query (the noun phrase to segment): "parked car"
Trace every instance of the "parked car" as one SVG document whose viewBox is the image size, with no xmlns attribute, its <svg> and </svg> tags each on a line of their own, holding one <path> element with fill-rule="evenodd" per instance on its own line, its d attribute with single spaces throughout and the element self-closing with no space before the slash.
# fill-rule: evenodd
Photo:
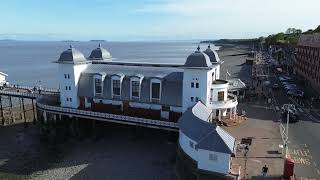
<svg viewBox="0 0 320 180">
<path fill-rule="evenodd" d="M 283 85 L 292 84 L 289 82 L 285 81 L 281 81 L 281 84 Z"/>
<path fill-rule="evenodd" d="M 285 84 L 284 86 L 285 88 L 290 87 L 297 88 L 297 85 L 293 84 Z"/>
<path fill-rule="evenodd" d="M 277 83 L 273 84 L 272 88 L 274 89 L 278 89 L 279 88 L 279 84 L 275 84 Z"/>
<path fill-rule="evenodd" d="M 296 97 L 303 97 L 304 96 L 304 92 L 300 90 L 290 90 L 286 93 L 289 95 Z"/>
<path fill-rule="evenodd" d="M 278 79 L 282 82 L 286 81 L 286 79 L 280 76 Z"/>
<path fill-rule="evenodd" d="M 287 86 L 286 88 L 285 86 L 285 90 L 288 91 L 286 92 L 294 90 L 298 90 L 298 88 L 296 87 L 291 86 Z"/>
</svg>

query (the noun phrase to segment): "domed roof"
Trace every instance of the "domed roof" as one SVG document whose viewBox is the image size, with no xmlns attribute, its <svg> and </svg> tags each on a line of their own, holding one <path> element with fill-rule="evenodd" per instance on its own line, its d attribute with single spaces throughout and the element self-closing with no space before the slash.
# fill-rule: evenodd
<svg viewBox="0 0 320 180">
<path fill-rule="evenodd" d="M 219 63 L 220 61 L 220 59 L 216 51 L 211 49 L 210 46 L 210 44 L 209 44 L 207 49 L 204 51 L 203 52 L 209 56 L 211 62 L 214 63 Z"/>
<path fill-rule="evenodd" d="M 192 68 L 209 68 L 213 65 L 212 64 L 208 55 L 200 51 L 200 47 L 198 45 L 197 51 L 196 51 L 187 57 L 187 59 L 183 67 Z"/>
<path fill-rule="evenodd" d="M 106 49 L 102 48 L 101 44 L 99 44 L 99 47 L 93 50 L 92 51 L 88 59 L 93 60 L 111 60 L 112 56 L 111 58 L 111 55 Z"/>
<path fill-rule="evenodd" d="M 70 48 L 61 53 L 59 60 L 58 58 L 58 63 L 75 63 L 73 64 L 85 63 L 87 61 L 83 54 L 81 52 L 74 48 L 72 47 L 74 46 L 70 45 Z"/>
</svg>

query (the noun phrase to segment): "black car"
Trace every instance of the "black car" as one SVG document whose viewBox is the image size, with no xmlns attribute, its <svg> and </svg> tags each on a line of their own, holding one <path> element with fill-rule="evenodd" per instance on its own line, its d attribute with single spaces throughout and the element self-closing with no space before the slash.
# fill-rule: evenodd
<svg viewBox="0 0 320 180">
<path fill-rule="evenodd" d="M 279 88 L 279 84 L 273 84 L 272 88 L 274 89 L 278 89 Z"/>
</svg>

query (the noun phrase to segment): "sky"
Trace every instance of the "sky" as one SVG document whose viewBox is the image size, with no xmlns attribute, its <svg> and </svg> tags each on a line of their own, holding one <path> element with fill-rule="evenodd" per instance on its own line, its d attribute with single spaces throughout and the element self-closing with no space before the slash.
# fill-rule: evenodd
<svg viewBox="0 0 320 180">
<path fill-rule="evenodd" d="M 274 33 L 284 31 L 289 27 L 299 28 L 305 30 L 317 27 L 320 23 L 320 0 L 0 0 L 0 39 L 43 40 L 79 40 L 102 39 L 115 41 L 176 40 L 209 39 L 232 38 L 247 38 L 263 36 Z"/>
</svg>

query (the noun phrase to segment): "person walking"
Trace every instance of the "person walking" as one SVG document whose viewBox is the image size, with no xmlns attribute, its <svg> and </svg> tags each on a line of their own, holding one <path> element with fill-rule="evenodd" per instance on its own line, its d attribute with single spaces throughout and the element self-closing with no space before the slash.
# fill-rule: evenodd
<svg viewBox="0 0 320 180">
<path fill-rule="evenodd" d="M 268 168 L 266 164 L 263 168 L 262 166 L 262 176 L 265 177 L 266 177 L 268 172 Z"/>
</svg>

